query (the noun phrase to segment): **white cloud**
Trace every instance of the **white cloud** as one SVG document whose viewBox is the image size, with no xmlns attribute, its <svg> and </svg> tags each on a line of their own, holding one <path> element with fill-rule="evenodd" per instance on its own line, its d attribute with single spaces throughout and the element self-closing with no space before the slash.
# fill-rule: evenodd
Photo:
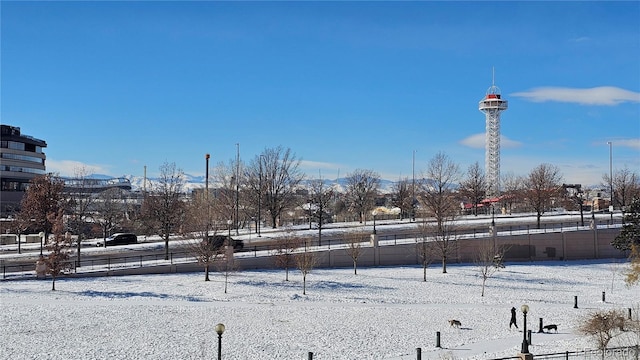
<svg viewBox="0 0 640 360">
<path fill-rule="evenodd" d="M 485 133 L 479 133 L 470 136 L 460 141 L 459 143 L 468 147 L 473 148 L 485 148 Z M 521 146 L 522 144 L 519 142 L 508 138 L 501 134 L 500 140 L 500 144 L 501 148 L 516 148 Z"/>
<path fill-rule="evenodd" d="M 109 170 L 104 166 L 100 165 L 96 165 L 86 164 L 78 161 L 70 160 L 61 160 L 59 161 L 51 159 L 46 159 L 46 171 L 52 173 L 56 173 L 62 176 L 73 176 L 80 170 L 84 171 L 88 174 L 100 174 L 109 175 Z"/>
<path fill-rule="evenodd" d="M 613 140 L 613 144 L 616 146 L 628 147 L 629 148 L 636 149 L 640 150 L 640 138 L 637 138 L 633 139 L 625 139 Z"/>
<path fill-rule="evenodd" d="M 597 87 L 584 89 L 557 87 L 542 87 L 536 88 L 526 91 L 513 93 L 511 96 L 520 97 L 533 102 L 545 102 L 549 101 L 575 103 L 586 105 L 615 105 L 625 102 L 640 102 L 640 93 L 627 90 L 616 87 L 607 86 Z"/>
</svg>

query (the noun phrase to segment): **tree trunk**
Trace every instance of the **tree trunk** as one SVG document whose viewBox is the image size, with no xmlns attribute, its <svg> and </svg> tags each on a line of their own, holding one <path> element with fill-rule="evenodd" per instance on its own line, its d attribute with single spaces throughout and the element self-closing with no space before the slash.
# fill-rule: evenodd
<svg viewBox="0 0 640 360">
<path fill-rule="evenodd" d="M 357 264 L 356 260 L 353 260 L 354 271 L 354 275 L 357 275 Z"/>
<path fill-rule="evenodd" d="M 443 273 L 447 273 L 447 268 L 446 261 L 447 263 L 447 258 L 448 257 L 444 256 L 442 258 L 442 271 Z"/>
<path fill-rule="evenodd" d="M 80 234 L 78 235 L 77 246 L 77 262 L 76 267 L 80 267 L 81 265 L 81 248 L 82 234 Z"/>
<path fill-rule="evenodd" d="M 307 275 L 303 274 L 303 295 L 306 295 L 306 276 Z"/>
<path fill-rule="evenodd" d="M 169 237 L 170 236 L 166 235 L 165 240 L 165 260 L 169 260 Z"/>
<path fill-rule="evenodd" d="M 205 266 L 205 281 L 210 281 L 209 274 L 209 266 L 211 266 L 207 263 Z"/>
<path fill-rule="evenodd" d="M 55 274 L 52 274 L 52 291 L 53 291 L 57 290 L 55 288 L 55 282 L 56 278 Z"/>
<path fill-rule="evenodd" d="M 426 261 L 423 261 L 423 282 L 426 282 L 427 281 L 426 277 L 427 263 Z"/>
</svg>

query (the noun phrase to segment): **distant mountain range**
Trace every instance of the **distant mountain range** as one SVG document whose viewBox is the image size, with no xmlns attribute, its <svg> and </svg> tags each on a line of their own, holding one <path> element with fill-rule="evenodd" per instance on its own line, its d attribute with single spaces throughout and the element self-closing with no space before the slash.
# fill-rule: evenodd
<svg viewBox="0 0 640 360">
<path fill-rule="evenodd" d="M 185 189 L 189 192 L 194 189 L 203 188 L 205 187 L 205 176 L 195 176 L 188 174 L 184 174 L 185 178 Z M 131 183 L 133 191 L 144 189 L 144 177 L 128 175 L 124 175 L 119 177 L 128 179 Z M 327 186 L 336 186 L 341 190 L 345 189 L 347 185 L 347 178 L 339 178 L 335 180 L 322 179 Z M 389 193 L 393 191 L 393 188 L 396 183 L 395 181 L 380 179 L 380 189 L 382 192 Z M 108 179 L 115 177 L 101 174 L 91 174 L 90 178 Z M 147 187 L 151 183 L 156 182 L 160 179 L 157 178 L 147 177 Z M 307 179 L 302 182 L 303 185 L 306 185 L 318 179 Z M 216 185 L 210 183 L 211 187 Z"/>
</svg>

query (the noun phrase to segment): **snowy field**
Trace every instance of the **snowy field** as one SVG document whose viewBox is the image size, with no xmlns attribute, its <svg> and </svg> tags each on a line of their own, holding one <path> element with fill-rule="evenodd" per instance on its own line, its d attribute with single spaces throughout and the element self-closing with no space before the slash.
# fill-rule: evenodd
<svg viewBox="0 0 640 360">
<path fill-rule="evenodd" d="M 309 351 L 315 359 L 416 359 L 416 348 L 422 348 L 422 359 L 483 359 L 516 355 L 520 350 L 523 332 L 508 327 L 511 306 L 518 308 L 518 326 L 523 327 L 520 305 L 529 304 L 528 325 L 534 331 L 530 351 L 535 354 L 582 350 L 595 347 L 594 342 L 575 333 L 580 319 L 596 309 L 633 309 L 636 318 L 640 300 L 640 288 L 624 286 L 623 272 L 628 263 L 617 260 L 524 263 L 510 263 L 488 280 L 485 296 L 481 297 L 481 280 L 476 265 L 450 265 L 445 275 L 437 265 L 428 269 L 428 282 L 422 282 L 422 270 L 419 266 L 360 268 L 355 276 L 352 269 L 315 269 L 307 276 L 307 295 L 302 295 L 302 277 L 299 271 L 290 271 L 288 283 L 283 270 L 240 271 L 230 275 L 226 295 L 223 274 L 212 273 L 210 282 L 205 282 L 203 273 L 93 278 L 59 279 L 53 293 L 50 279 L 0 282 L 1 358 L 8 359 L 213 359 L 217 357 L 217 337 L 213 327 L 219 322 L 227 327 L 222 339 L 222 359 L 306 359 Z M 539 317 L 547 324 L 558 324 L 558 333 L 537 334 Z M 458 329 L 449 326 L 448 319 L 459 319 L 463 325 Z M 441 334 L 441 349 L 435 347 L 438 330 Z M 638 343 L 630 336 L 617 342 Z M 578 296 L 578 309 L 574 308 L 574 296 Z M 607 301 L 602 301 L 603 290 Z"/>
</svg>

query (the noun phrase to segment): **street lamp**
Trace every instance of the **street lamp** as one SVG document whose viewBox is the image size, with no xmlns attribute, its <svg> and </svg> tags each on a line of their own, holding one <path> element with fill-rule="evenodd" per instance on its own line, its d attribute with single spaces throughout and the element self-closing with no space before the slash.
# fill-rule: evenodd
<svg viewBox="0 0 640 360">
<path fill-rule="evenodd" d="M 524 319 L 523 338 L 522 346 L 521 351 L 522 354 L 527 354 L 529 353 L 527 337 L 527 322 L 526 317 L 529 310 L 529 306 L 525 304 L 521 305 L 521 310 L 523 314 Z"/>
<path fill-rule="evenodd" d="M 224 333 L 225 329 L 225 325 L 221 323 L 219 323 L 215 326 L 215 330 L 218 335 L 218 360 L 221 360 L 222 342 L 222 334 Z"/>
<path fill-rule="evenodd" d="M 43 243 L 45 235 L 44 231 L 39 233 L 40 241 L 40 256 L 44 255 L 43 254 Z"/>
<path fill-rule="evenodd" d="M 262 160 L 264 156 L 265 155 L 260 155 L 259 158 L 259 179 L 258 200 L 258 221 L 257 225 L 258 237 L 261 237 L 260 227 L 261 225 L 261 208 L 262 186 Z"/>
<path fill-rule="evenodd" d="M 373 234 L 375 235 L 377 233 L 376 230 L 376 214 L 374 211 L 373 218 Z"/>
<path fill-rule="evenodd" d="M 411 209 L 411 221 L 415 221 L 415 156 L 416 150 L 413 151 L 412 164 L 412 190 Z"/>
<path fill-rule="evenodd" d="M 610 180 L 609 178 L 610 184 L 610 194 L 611 200 L 610 207 L 610 211 L 611 221 L 613 225 L 613 210 L 614 200 L 613 187 L 612 166 L 612 142 L 608 140 L 607 144 L 609 145 L 609 160 Z"/>
<path fill-rule="evenodd" d="M 239 235 L 239 200 L 240 166 L 240 156 L 239 143 L 236 143 L 237 150 L 236 159 L 236 182 L 235 205 L 235 223 L 234 225 L 236 229 L 236 235 Z"/>
<path fill-rule="evenodd" d="M 231 228 L 232 223 L 233 225 L 233 220 L 229 219 L 228 221 L 227 219 L 228 231 L 228 237 L 230 240 Z"/>
<path fill-rule="evenodd" d="M 206 231 L 208 237 L 210 225 L 210 214 L 209 193 L 209 166 L 210 154 L 206 152 L 205 156 L 205 160 L 206 164 L 205 169 L 205 200 L 207 208 L 207 220 Z"/>
</svg>

